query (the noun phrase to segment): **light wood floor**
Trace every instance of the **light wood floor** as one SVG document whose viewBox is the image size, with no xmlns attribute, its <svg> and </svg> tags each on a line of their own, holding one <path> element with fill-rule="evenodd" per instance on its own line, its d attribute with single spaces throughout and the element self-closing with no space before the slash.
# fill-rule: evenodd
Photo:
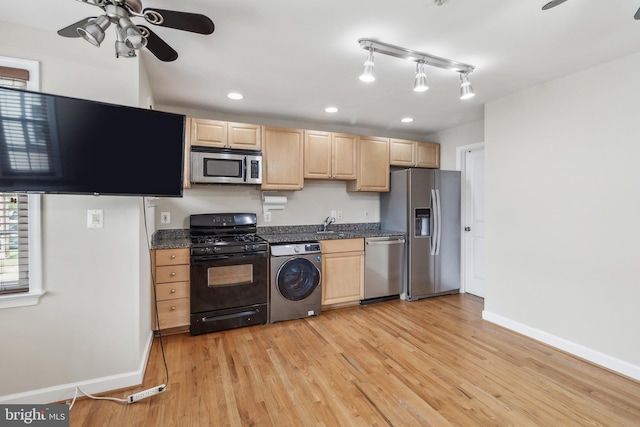
<svg viewBox="0 0 640 427">
<path fill-rule="evenodd" d="M 193 337 L 187 334 L 163 337 L 169 372 L 168 387 L 166 393 L 129 405 L 85 399 L 77 401 L 71 412 L 71 426 L 404 426 L 640 426 L 640 383 L 628 379 L 481 320 L 483 300 L 469 295 L 454 295 L 414 302 L 394 301 L 327 311 L 317 317 L 233 330 Z M 165 382 L 165 372 L 156 338 L 143 386 L 110 394 L 118 398 Z"/>
</svg>

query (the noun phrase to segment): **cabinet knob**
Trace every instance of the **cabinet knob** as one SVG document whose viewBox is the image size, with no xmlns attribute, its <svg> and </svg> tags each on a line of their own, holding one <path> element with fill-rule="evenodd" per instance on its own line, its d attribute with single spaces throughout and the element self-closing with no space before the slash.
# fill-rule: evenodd
<svg viewBox="0 0 640 427">
<path fill-rule="evenodd" d="M 170 291 L 172 294 L 176 292 L 176 290 L 175 289 L 171 289 L 171 291 Z"/>
<path fill-rule="evenodd" d="M 173 259 L 177 258 L 176 257 L 175 253 L 174 255 L 173 253 L 170 258 Z"/>
<path fill-rule="evenodd" d="M 176 310 L 176 308 L 177 307 L 173 306 L 171 308 L 172 311 Z"/>
<path fill-rule="evenodd" d="M 176 272 L 171 272 L 170 274 L 172 277 L 176 275 Z"/>
</svg>

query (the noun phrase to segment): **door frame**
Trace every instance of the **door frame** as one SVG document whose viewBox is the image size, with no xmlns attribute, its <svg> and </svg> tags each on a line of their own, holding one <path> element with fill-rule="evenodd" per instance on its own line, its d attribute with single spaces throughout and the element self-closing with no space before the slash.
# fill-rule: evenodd
<svg viewBox="0 0 640 427">
<path fill-rule="evenodd" d="M 466 220 L 466 194 L 465 153 L 469 151 L 479 150 L 485 148 L 485 143 L 484 142 L 475 143 L 456 147 L 456 170 L 461 171 L 461 211 L 460 215 L 461 221 L 461 243 L 460 247 L 461 255 L 461 283 L 460 292 L 462 293 L 466 292 L 466 265 L 467 255 L 466 251 L 467 235 L 464 231 L 464 223 Z"/>
</svg>

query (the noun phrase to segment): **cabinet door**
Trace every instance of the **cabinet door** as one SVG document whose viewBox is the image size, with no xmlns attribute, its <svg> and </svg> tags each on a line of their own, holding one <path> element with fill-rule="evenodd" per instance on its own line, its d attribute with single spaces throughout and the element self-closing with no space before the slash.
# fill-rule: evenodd
<svg viewBox="0 0 640 427">
<path fill-rule="evenodd" d="M 267 190 L 299 190 L 303 188 L 303 142 L 304 134 L 303 130 L 266 127 L 264 127 L 263 134 L 264 138 L 263 143 L 263 178 L 262 189 Z"/>
<path fill-rule="evenodd" d="M 217 147 L 221 148 L 226 146 L 227 136 L 227 126 L 226 122 L 213 120 L 201 119 L 191 119 L 191 145 L 200 146 Z"/>
<path fill-rule="evenodd" d="M 227 145 L 231 148 L 260 151 L 262 147 L 261 126 L 249 124 L 228 122 L 227 125 Z"/>
<path fill-rule="evenodd" d="M 416 143 L 415 141 L 411 141 L 398 139 L 390 139 L 390 164 L 396 166 L 404 166 L 411 167 L 416 165 L 415 155 L 416 155 L 415 149 Z"/>
<path fill-rule="evenodd" d="M 347 191 L 366 191 L 385 192 L 389 191 L 390 168 L 389 159 L 389 139 L 377 137 L 360 137 L 358 141 L 357 166 L 357 180 L 347 182 Z"/>
<path fill-rule="evenodd" d="M 424 168 L 439 168 L 440 164 L 440 144 L 436 143 L 424 142 L 418 142 L 416 151 L 417 153 L 417 166 Z"/>
<path fill-rule="evenodd" d="M 332 177 L 331 172 L 332 148 L 332 134 L 329 132 L 313 131 L 305 131 L 304 150 L 304 178 L 315 179 L 329 179 Z"/>
<path fill-rule="evenodd" d="M 356 252 L 346 252 L 325 254 L 322 258 L 322 268 L 323 275 L 322 292 L 323 296 L 322 301 L 323 305 L 337 304 L 341 303 L 356 302 L 364 298 L 364 258 L 361 250 Z"/>
<path fill-rule="evenodd" d="M 332 177 L 341 180 L 356 180 L 356 150 L 357 136 L 348 134 L 334 133 L 332 137 L 331 145 L 332 149 Z"/>
</svg>

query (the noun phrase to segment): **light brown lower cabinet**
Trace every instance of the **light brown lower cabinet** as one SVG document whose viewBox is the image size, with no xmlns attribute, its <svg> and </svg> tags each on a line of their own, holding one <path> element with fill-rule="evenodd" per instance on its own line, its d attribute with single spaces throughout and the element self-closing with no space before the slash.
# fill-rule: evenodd
<svg viewBox="0 0 640 427">
<path fill-rule="evenodd" d="M 188 248 L 178 248 L 176 249 L 157 249 L 153 251 L 152 259 L 153 263 L 152 267 L 155 280 L 155 286 L 152 295 L 152 324 L 154 330 L 171 331 L 183 331 L 188 329 L 190 322 L 190 254 Z M 156 314 L 156 299 L 157 301 L 157 317 Z"/>
<path fill-rule="evenodd" d="M 345 305 L 349 303 L 357 303 L 364 298 L 364 238 L 348 239 L 325 240 L 321 241 L 322 265 L 322 306 Z"/>
</svg>

